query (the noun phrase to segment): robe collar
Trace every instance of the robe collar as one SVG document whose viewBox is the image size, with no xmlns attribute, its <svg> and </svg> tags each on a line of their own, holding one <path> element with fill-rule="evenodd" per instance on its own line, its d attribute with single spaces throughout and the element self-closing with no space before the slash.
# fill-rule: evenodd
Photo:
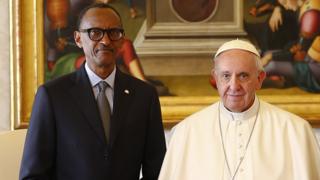
<svg viewBox="0 0 320 180">
<path fill-rule="evenodd" d="M 250 108 L 243 112 L 232 112 L 230 111 L 224 106 L 222 100 L 220 103 L 220 108 L 221 114 L 229 120 L 233 121 L 234 120 L 238 121 L 239 120 L 247 120 L 253 117 L 254 116 L 256 116 L 256 114 L 258 111 L 259 105 L 259 101 L 257 96 L 255 96 L 255 98 L 254 102 Z"/>
</svg>

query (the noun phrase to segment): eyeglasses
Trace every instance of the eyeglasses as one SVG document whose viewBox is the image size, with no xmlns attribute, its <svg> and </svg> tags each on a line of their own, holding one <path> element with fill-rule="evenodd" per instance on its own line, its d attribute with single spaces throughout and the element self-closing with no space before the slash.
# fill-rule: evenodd
<svg viewBox="0 0 320 180">
<path fill-rule="evenodd" d="M 121 28 L 112 28 L 108 29 L 94 28 L 89 28 L 87 29 L 79 29 L 80 32 L 87 32 L 90 39 L 94 41 L 99 41 L 104 37 L 105 33 L 106 33 L 111 41 L 117 41 L 124 37 L 124 30 Z"/>
</svg>

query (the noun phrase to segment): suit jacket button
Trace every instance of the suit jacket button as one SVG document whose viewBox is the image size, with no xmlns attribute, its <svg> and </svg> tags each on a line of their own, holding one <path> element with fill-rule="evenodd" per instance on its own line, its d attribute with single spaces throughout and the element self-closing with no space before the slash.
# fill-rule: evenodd
<svg viewBox="0 0 320 180">
<path fill-rule="evenodd" d="M 109 156 L 109 153 L 108 152 L 104 152 L 104 154 L 103 155 L 105 160 L 108 160 Z"/>
</svg>

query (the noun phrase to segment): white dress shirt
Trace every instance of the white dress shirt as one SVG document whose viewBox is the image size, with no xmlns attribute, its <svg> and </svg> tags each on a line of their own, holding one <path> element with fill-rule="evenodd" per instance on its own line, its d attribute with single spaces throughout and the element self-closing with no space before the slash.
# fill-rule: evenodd
<svg viewBox="0 0 320 180">
<path fill-rule="evenodd" d="M 91 70 L 86 61 L 85 65 L 85 69 L 88 75 L 92 88 L 94 94 L 96 99 L 99 91 L 98 87 L 98 83 L 101 81 L 105 81 L 109 85 L 107 88 L 105 93 L 109 103 L 111 112 L 113 112 L 113 107 L 114 89 L 114 84 L 116 71 L 116 67 L 115 66 L 112 72 L 106 79 L 102 79 Z"/>
</svg>

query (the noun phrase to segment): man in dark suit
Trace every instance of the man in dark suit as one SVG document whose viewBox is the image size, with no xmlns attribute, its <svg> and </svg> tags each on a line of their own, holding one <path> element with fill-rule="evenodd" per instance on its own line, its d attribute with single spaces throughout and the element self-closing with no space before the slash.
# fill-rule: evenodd
<svg viewBox="0 0 320 180">
<path fill-rule="evenodd" d="M 78 29 L 74 34 L 76 44 L 83 49 L 86 59 L 85 64 L 77 71 L 42 85 L 38 90 L 35 100 L 25 144 L 19 179 L 26 179 L 93 180 L 130 180 L 139 179 L 140 169 L 141 169 L 143 179 L 157 179 L 166 149 L 159 102 L 157 94 L 153 87 L 139 80 L 122 73 L 116 68 L 115 59 L 117 51 L 121 45 L 124 34 L 120 17 L 116 10 L 105 4 L 94 4 L 83 10 L 79 17 Z M 107 86 L 106 91 L 99 87 L 103 80 Z M 101 108 L 101 97 L 105 98 L 105 108 Z"/>
</svg>

